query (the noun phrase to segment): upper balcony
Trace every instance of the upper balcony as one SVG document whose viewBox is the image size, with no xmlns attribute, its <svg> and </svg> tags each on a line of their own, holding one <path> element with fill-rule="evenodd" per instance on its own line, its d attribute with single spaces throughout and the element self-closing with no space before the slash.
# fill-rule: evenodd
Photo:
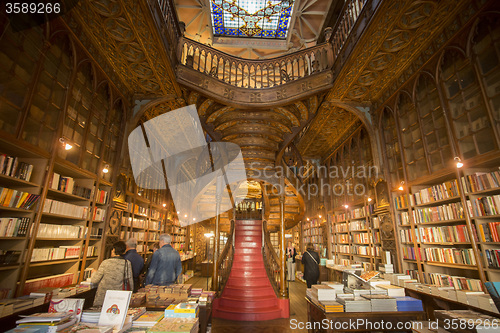
<svg viewBox="0 0 500 333">
<path fill-rule="evenodd" d="M 294 100 L 329 89 L 333 84 L 337 68 L 341 68 L 341 64 L 347 57 L 356 41 L 359 37 L 380 0 L 348 0 L 344 5 L 342 13 L 333 29 L 324 36 L 327 42 L 278 57 L 270 59 L 244 59 L 220 51 L 212 47 L 182 36 L 175 9 L 170 0 L 149 0 L 153 11 L 160 12 L 164 22 L 156 15 L 161 31 L 165 33 L 166 44 L 171 47 L 176 46 L 175 56 L 173 50 L 169 50 L 172 62 L 175 66 L 177 81 L 182 84 L 228 104 L 243 106 L 269 106 L 281 104 L 289 100 Z M 352 34 L 353 29 L 358 32 Z"/>
</svg>

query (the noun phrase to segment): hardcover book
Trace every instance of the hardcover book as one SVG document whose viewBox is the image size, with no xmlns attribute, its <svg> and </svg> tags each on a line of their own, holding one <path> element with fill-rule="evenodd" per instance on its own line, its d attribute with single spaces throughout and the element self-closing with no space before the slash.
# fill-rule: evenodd
<svg viewBox="0 0 500 333">
<path fill-rule="evenodd" d="M 113 326 L 117 330 L 121 330 L 125 322 L 126 317 L 132 292 L 133 291 L 128 291 L 108 290 L 105 296 L 99 320 L 99 326 Z"/>
</svg>

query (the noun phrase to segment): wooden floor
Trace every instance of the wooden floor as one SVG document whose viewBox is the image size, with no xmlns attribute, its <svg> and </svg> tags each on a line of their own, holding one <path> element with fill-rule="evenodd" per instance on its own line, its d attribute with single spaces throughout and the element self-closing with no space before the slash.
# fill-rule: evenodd
<svg viewBox="0 0 500 333">
<path fill-rule="evenodd" d="M 267 333 L 296 332 L 304 333 L 308 330 L 291 329 L 290 320 L 294 319 L 298 322 L 307 322 L 307 311 L 305 297 L 306 289 L 306 285 L 298 280 L 294 282 L 289 282 L 290 310 L 290 318 L 273 320 L 268 321 L 250 322 L 230 321 L 221 319 L 213 318 L 211 332 L 214 333 Z M 207 278 L 196 276 L 185 282 L 191 284 L 193 287 L 207 289 Z M 211 278 L 208 278 L 210 283 Z"/>
</svg>

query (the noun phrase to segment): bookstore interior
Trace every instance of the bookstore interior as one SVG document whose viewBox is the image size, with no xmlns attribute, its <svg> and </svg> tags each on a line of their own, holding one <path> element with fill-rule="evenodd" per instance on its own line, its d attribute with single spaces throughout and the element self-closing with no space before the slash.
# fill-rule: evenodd
<svg viewBox="0 0 500 333">
<path fill-rule="evenodd" d="M 79 0 L 3 2 L 0 19 L 0 331 L 19 332 L 315 332 L 361 331 L 366 332 L 500 332 L 500 2 L 495 0 Z"/>
</svg>

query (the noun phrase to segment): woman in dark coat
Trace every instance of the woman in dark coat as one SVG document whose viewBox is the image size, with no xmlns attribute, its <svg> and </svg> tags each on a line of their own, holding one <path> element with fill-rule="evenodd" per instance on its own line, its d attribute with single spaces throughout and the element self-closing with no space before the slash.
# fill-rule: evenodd
<svg viewBox="0 0 500 333">
<path fill-rule="evenodd" d="M 307 288 L 311 288 L 312 285 L 317 283 L 320 274 L 319 269 L 319 265 L 320 259 L 318 253 L 314 251 L 314 247 L 312 243 L 308 243 L 306 248 L 306 252 L 302 256 L 302 261 L 304 268 L 304 278 L 307 284 Z"/>
</svg>

